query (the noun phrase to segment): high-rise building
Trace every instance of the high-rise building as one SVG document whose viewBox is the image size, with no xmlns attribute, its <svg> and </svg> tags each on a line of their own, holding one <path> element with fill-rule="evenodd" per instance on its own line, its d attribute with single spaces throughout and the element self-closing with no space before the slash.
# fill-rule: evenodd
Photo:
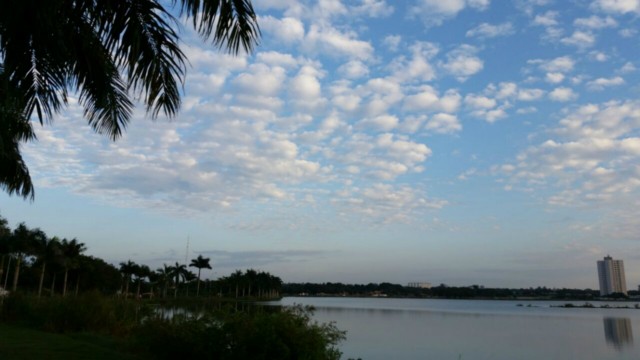
<svg viewBox="0 0 640 360">
<path fill-rule="evenodd" d="M 615 293 L 620 293 L 627 294 L 626 281 L 623 262 L 622 260 L 613 260 L 610 256 L 606 256 L 604 259 L 597 262 L 600 291 L 600 295 L 603 296 Z"/>
</svg>

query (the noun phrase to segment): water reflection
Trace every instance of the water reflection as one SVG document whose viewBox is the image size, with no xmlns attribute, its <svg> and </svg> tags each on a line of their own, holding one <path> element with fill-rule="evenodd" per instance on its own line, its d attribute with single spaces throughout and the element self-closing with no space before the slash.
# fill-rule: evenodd
<svg viewBox="0 0 640 360">
<path fill-rule="evenodd" d="M 603 321 L 605 337 L 607 344 L 619 350 L 627 346 L 633 346 L 633 335 L 631 321 L 629 318 L 624 318 L 604 317 Z"/>
</svg>

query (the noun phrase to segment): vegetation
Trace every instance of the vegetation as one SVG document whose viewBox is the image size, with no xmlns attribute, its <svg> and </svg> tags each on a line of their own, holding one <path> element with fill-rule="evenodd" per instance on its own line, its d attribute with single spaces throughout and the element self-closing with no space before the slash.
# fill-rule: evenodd
<svg viewBox="0 0 640 360">
<path fill-rule="evenodd" d="M 297 296 L 301 295 L 312 296 L 379 296 L 425 298 L 472 299 L 537 299 L 590 300 L 600 298 L 598 290 L 588 289 L 553 289 L 544 287 L 511 289 L 505 288 L 487 288 L 477 285 L 456 287 L 443 284 L 429 288 L 421 288 L 409 287 L 397 284 L 385 283 L 376 284 L 372 283 L 364 285 L 358 284 L 324 283 L 320 284 L 308 283 L 289 283 L 282 286 L 283 294 Z M 629 295 L 636 295 L 636 291 L 630 291 Z M 613 296 L 612 299 L 621 298 L 618 296 Z"/>
<path fill-rule="evenodd" d="M 151 117 L 155 119 L 161 112 L 169 116 L 175 116 L 181 104 L 180 86 L 185 77 L 187 59 L 179 47 L 179 33 L 175 28 L 178 21 L 172 13 L 178 11 L 180 16 L 189 19 L 202 38 L 234 54 L 243 49 L 249 51 L 254 47 L 259 36 L 257 21 L 250 0 L 190 0 L 168 1 L 150 0 L 128 1 L 90 0 L 34 0 L 30 1 L 0 1 L 0 188 L 24 197 L 33 197 L 33 186 L 28 169 L 21 155 L 19 143 L 36 140 L 30 121 L 33 115 L 42 123 L 49 123 L 67 104 L 70 91 L 79 93 L 79 103 L 84 109 L 84 116 L 94 130 L 115 140 L 121 135 L 132 115 L 134 98 L 142 101 Z"/>
<path fill-rule="evenodd" d="M 332 324 L 319 324 L 311 321 L 311 309 L 298 307 L 289 308 L 252 306 L 238 311 L 230 304 L 218 303 L 216 307 L 208 306 L 167 316 L 151 303 L 108 297 L 94 291 L 75 297 L 58 297 L 51 299 L 41 299 L 31 296 L 12 295 L 5 299 L 0 309 L 0 335 L 6 332 L 17 337 L 16 343 L 4 344 L 10 336 L 4 336 L 0 346 L 0 354 L 10 354 L 17 351 L 28 341 L 18 334 L 33 335 L 50 351 L 62 351 L 60 358 L 77 358 L 79 350 L 65 343 L 71 342 L 88 350 L 98 351 L 97 356 L 119 352 L 140 358 L 159 359 L 191 358 L 220 359 L 339 359 L 341 354 L 336 346 L 346 336 Z M 111 344 L 114 348 L 107 351 L 88 344 L 79 344 L 71 338 L 83 335 L 94 340 Z M 69 335 L 72 337 L 48 336 L 38 331 Z"/>
<path fill-rule="evenodd" d="M 82 353 L 97 352 L 89 358 L 120 358 L 165 359 L 182 358 L 226 359 L 339 359 L 340 353 L 335 346 L 345 337 L 333 324 L 317 324 L 311 320 L 311 310 L 303 308 L 260 307 L 247 300 L 279 298 L 283 280 L 268 273 L 254 270 L 238 271 L 215 281 L 200 278 L 201 270 L 211 268 L 210 259 L 199 256 L 191 261 L 191 265 L 199 269 L 197 277 L 183 264 L 165 265 L 155 271 L 131 260 L 120 263 L 118 268 L 99 259 L 85 254 L 86 246 L 76 239 L 69 240 L 49 237 L 41 230 L 29 228 L 24 222 L 10 230 L 6 220 L 0 216 L 0 279 L 7 282 L 11 277 L 14 291 L 0 298 L 0 358 L 82 358 Z M 41 349 L 25 349 L 24 355 L 19 355 L 32 336 Z M 166 296 L 170 288 L 174 296 Z"/>
</svg>

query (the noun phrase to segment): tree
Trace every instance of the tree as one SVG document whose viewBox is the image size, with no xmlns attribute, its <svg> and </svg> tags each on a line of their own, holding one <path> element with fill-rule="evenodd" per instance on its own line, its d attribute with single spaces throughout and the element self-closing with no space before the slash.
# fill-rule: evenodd
<svg viewBox="0 0 640 360">
<path fill-rule="evenodd" d="M 122 262 L 120 264 L 120 271 L 123 276 L 123 280 L 125 283 L 124 294 L 125 292 L 125 300 L 128 296 L 129 292 L 129 284 L 131 280 L 132 275 L 136 272 L 138 265 L 134 262 L 130 260 L 129 259 L 126 263 Z"/>
<path fill-rule="evenodd" d="M 45 238 L 46 238 L 46 234 L 39 229 L 29 229 L 24 223 L 20 223 L 13 231 L 11 235 L 10 234 L 9 246 L 16 260 L 13 277 L 12 291 L 16 292 L 18 284 L 21 266 L 27 254 L 33 251 L 35 244 Z"/>
<path fill-rule="evenodd" d="M 192 259 L 191 262 L 190 267 L 194 267 L 198 268 L 197 283 L 197 292 L 196 296 L 199 296 L 200 280 L 201 274 L 201 270 L 204 268 L 208 269 L 212 269 L 211 265 L 210 264 L 210 258 L 205 258 L 201 255 L 199 255 L 196 259 Z"/>
<path fill-rule="evenodd" d="M 185 274 L 189 273 L 185 264 L 180 264 L 176 261 L 175 266 L 170 267 L 170 272 L 171 274 L 174 279 L 174 298 L 177 298 L 177 294 L 179 285 L 181 279 L 186 280 L 187 275 Z"/>
<path fill-rule="evenodd" d="M 70 269 L 74 269 L 78 267 L 78 260 L 81 254 L 86 251 L 86 247 L 84 243 L 78 242 L 75 238 L 70 241 L 65 238 L 61 243 L 62 260 L 65 271 L 63 286 L 63 297 L 66 296 L 67 285 L 68 275 Z M 79 277 L 79 273 L 77 276 Z"/>
<path fill-rule="evenodd" d="M 105 0 L 7 0 L 0 3 L 0 186 L 10 194 L 16 193 L 24 197 L 33 196 L 33 187 L 28 170 L 20 154 L 19 143 L 35 139 L 29 120 L 34 115 L 41 124 L 50 122 L 67 104 L 70 91 L 79 93 L 79 104 L 84 108 L 84 116 L 94 130 L 115 140 L 121 135 L 132 115 L 133 98 L 140 98 L 154 120 L 161 112 L 170 117 L 177 115 L 181 102 L 180 87 L 185 77 L 187 59 L 179 47 L 179 36 L 174 27 L 178 20 L 171 13 L 177 9 L 180 17 L 186 17 L 204 40 L 209 40 L 216 46 L 236 54 L 242 49 L 250 52 L 257 43 L 260 33 L 255 14 L 250 0 L 123 0 L 119 1 Z"/>
<path fill-rule="evenodd" d="M 50 239 L 45 236 L 37 238 L 34 244 L 33 252 L 36 257 L 36 263 L 39 263 L 41 268 L 38 290 L 38 297 L 40 297 L 42 292 L 44 282 L 44 278 L 47 265 L 61 260 L 62 252 L 61 244 L 58 238 L 56 237 Z"/>
<path fill-rule="evenodd" d="M 6 219 L 0 216 L 0 257 L 1 255 L 0 262 L 0 285 L 2 285 L 2 281 L 4 273 L 4 264 L 6 256 L 10 254 L 9 238 L 11 234 L 11 230 Z"/>
</svg>

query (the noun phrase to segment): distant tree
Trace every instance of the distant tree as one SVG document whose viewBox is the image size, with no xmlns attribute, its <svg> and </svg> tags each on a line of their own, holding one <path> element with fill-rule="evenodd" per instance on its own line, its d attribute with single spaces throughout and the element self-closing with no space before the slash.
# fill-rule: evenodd
<svg viewBox="0 0 640 360">
<path fill-rule="evenodd" d="M 62 297 L 66 296 L 69 270 L 75 269 L 79 266 L 78 262 L 81 254 L 86 250 L 85 244 L 80 242 L 76 239 L 68 240 L 66 238 L 61 241 L 62 262 L 65 270 L 63 286 L 63 290 Z"/>
<path fill-rule="evenodd" d="M 34 246 L 34 250 L 33 252 L 36 257 L 36 263 L 39 263 L 41 268 L 38 289 L 38 297 L 40 297 L 42 292 L 47 265 L 56 262 L 60 262 L 62 259 L 62 249 L 60 240 L 56 237 L 50 239 L 45 236 L 36 239 Z"/>
<path fill-rule="evenodd" d="M 128 260 L 126 263 L 121 261 L 119 269 L 122 275 L 124 284 L 125 284 L 124 289 L 125 299 L 128 298 L 129 292 L 129 284 L 131 280 L 132 276 L 137 270 L 138 266 L 135 262 Z"/>
<path fill-rule="evenodd" d="M 192 259 L 191 262 L 190 267 L 194 267 L 198 268 L 197 283 L 197 291 L 196 296 L 200 296 L 199 295 L 201 272 L 202 269 L 212 269 L 212 268 L 210 264 L 210 258 L 205 258 L 201 255 L 199 255 L 196 259 Z"/>
<path fill-rule="evenodd" d="M 185 264 L 180 264 L 176 261 L 175 266 L 171 267 L 171 274 L 174 280 L 174 298 L 177 298 L 177 295 L 180 282 L 181 279 L 184 280 L 186 279 L 186 274 L 189 272 Z"/>
</svg>

